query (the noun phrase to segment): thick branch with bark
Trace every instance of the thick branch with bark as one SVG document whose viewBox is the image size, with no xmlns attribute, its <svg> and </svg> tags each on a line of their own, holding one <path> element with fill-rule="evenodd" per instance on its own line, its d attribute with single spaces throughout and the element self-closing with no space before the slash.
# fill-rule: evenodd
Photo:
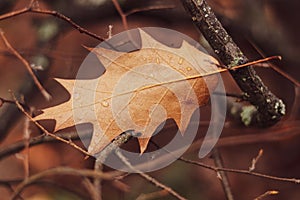
<svg viewBox="0 0 300 200">
<path fill-rule="evenodd" d="M 193 22 L 209 43 L 221 61 L 229 68 L 248 62 L 247 58 L 229 35 L 218 20 L 205 0 L 181 0 L 181 1 L 185 8 L 192 18 Z M 250 66 L 250 67 L 233 70 L 229 70 L 231 74 L 249 102 L 256 107 L 257 111 L 253 117 L 252 122 L 262 126 L 270 126 L 278 122 L 285 113 L 285 104 L 268 89 L 264 84 L 261 79 L 256 73 L 254 69 Z"/>
</svg>

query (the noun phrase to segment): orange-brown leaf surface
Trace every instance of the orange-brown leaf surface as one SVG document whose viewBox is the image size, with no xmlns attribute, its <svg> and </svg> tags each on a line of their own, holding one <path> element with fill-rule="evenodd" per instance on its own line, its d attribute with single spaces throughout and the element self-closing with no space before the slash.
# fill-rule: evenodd
<svg viewBox="0 0 300 200">
<path fill-rule="evenodd" d="M 71 98 L 66 102 L 57 106 L 51 107 L 44 110 L 43 114 L 36 117 L 36 120 L 47 119 L 56 119 L 56 124 L 55 131 L 64 128 L 83 123 L 89 123 L 93 124 L 93 135 L 88 150 L 90 154 L 97 154 L 116 137 L 126 130 L 134 130 L 141 133 L 141 137 L 138 138 L 141 153 L 145 151 L 150 138 L 160 124 L 169 118 L 173 118 L 182 134 L 184 133 L 189 123 L 191 116 L 198 107 L 207 103 L 209 99 L 209 92 L 208 87 L 213 89 L 217 83 L 217 77 L 208 74 L 214 73 L 216 69 L 217 60 L 210 56 L 200 51 L 185 41 L 184 40 L 180 48 L 171 48 L 158 42 L 145 32 L 139 29 L 141 39 L 142 49 L 128 53 L 124 52 L 118 52 L 102 48 L 98 48 L 90 49 L 97 57 L 104 66 L 106 70 L 104 74 L 95 79 L 87 80 L 72 80 L 56 79 L 71 94 Z"/>
</svg>

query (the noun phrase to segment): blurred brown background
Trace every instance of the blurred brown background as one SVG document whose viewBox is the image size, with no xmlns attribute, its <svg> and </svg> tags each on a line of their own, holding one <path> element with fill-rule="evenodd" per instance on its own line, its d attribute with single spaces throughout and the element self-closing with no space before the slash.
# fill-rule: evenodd
<svg viewBox="0 0 300 200">
<path fill-rule="evenodd" d="M 28 61 L 36 66 L 41 65 L 43 69 L 36 71 L 46 88 L 53 96 L 61 96 L 61 99 L 47 103 L 34 86 L 24 66 L 7 49 L 4 44 L 0 41 L 0 98 L 11 99 L 10 89 L 20 96 L 24 95 L 26 103 L 37 108 L 41 108 L 59 103 L 67 99 L 63 94 L 56 95 L 57 84 L 51 79 L 55 77 L 66 78 L 74 78 L 77 70 L 83 60 L 89 52 L 81 46 L 95 46 L 100 43 L 95 39 L 80 33 L 65 22 L 52 16 L 31 13 L 27 13 L 22 15 L 0 21 L 0 27 L 9 41 Z M 298 80 L 300 79 L 299 61 L 300 49 L 300 28 L 299 24 L 300 14 L 300 2 L 296 0 L 285 1 L 281 0 L 208 0 L 208 4 L 212 6 L 218 17 L 230 34 L 250 60 L 255 60 L 262 57 L 255 47 L 261 50 L 265 56 L 281 55 L 284 60 L 272 62 L 277 66 Z M 300 178 L 300 138 L 297 134 L 297 123 L 291 123 L 290 129 L 283 129 L 282 126 L 292 121 L 288 119 L 295 97 L 293 83 L 268 67 L 257 71 L 270 90 L 287 103 L 287 116 L 280 123 L 270 130 L 260 130 L 256 128 L 245 128 L 236 120 L 228 118 L 228 124 L 224 129 L 221 137 L 250 135 L 272 133 L 278 126 L 278 131 L 286 136 L 281 139 L 270 142 L 265 139 L 255 142 L 225 143 L 220 149 L 227 168 L 248 169 L 252 160 L 262 147 L 264 153 L 255 170 L 268 174 L 285 177 Z M 198 41 L 202 40 L 200 35 L 185 12 L 179 0 L 151 0 L 123 0 L 119 2 L 125 12 L 135 9 L 147 9 L 127 17 L 129 28 L 157 26 L 176 30 L 189 36 Z M 55 10 L 69 17 L 78 24 L 92 32 L 106 38 L 109 25 L 113 25 L 112 33 L 116 34 L 124 30 L 121 18 L 110 0 L 78 0 L 52 1 L 40 0 L 40 7 Z M 206 169 L 177 161 L 168 167 L 150 174 L 188 199 L 225 199 L 221 185 L 215 173 Z M 84 156 L 69 146 L 58 142 L 56 143 L 43 144 L 30 148 L 30 175 L 55 166 L 70 166 L 76 168 L 93 168 L 93 159 L 84 160 Z M 235 199 L 253 199 L 269 190 L 278 190 L 280 194 L 263 199 L 298 199 L 300 195 L 299 185 L 287 183 L 238 174 L 228 174 Z M 22 195 L 26 199 L 90 199 L 81 183 L 82 179 L 71 177 L 55 177 L 50 179 L 50 183 L 43 183 L 26 188 Z M 0 150 L 23 138 L 24 129 L 24 119 L 14 105 L 4 104 L 0 109 Z M 140 194 L 157 191 L 158 189 L 137 175 L 131 175 L 121 180 L 130 187 L 128 191 L 123 191 L 112 182 L 103 182 L 103 199 L 136 199 Z M 23 162 L 14 155 L 0 159 L 0 180 L 22 179 L 24 175 Z M 1 0 L 0 5 L 0 15 L 16 10 L 21 9 L 28 5 L 29 1 L 25 0 Z M 224 74 L 224 81 L 228 92 L 235 93 L 240 92 L 228 74 Z M 0 186 L 1 199 L 8 199 L 11 192 L 8 188 Z M 193 149 L 185 153 L 187 157 L 197 159 L 198 149 Z M 146 10 L 152 6 L 171 7 L 170 9 Z M 201 161 L 213 165 L 213 161 L 209 156 Z M 174 199 L 170 195 L 160 199 Z M 293 120 L 299 119 L 299 112 L 295 111 L 297 115 Z M 36 136 L 40 134 L 36 130 L 31 136 Z M 203 133 L 199 132 L 198 139 L 203 137 Z M 289 137 L 289 132 L 293 132 L 293 137 Z"/>
</svg>

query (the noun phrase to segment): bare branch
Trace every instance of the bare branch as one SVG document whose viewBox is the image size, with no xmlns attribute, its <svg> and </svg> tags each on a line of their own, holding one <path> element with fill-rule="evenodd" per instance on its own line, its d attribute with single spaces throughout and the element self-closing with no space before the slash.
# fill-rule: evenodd
<svg viewBox="0 0 300 200">
<path fill-rule="evenodd" d="M 181 0 L 182 3 L 191 17 L 198 30 L 200 30 L 222 62 L 230 68 L 234 66 L 248 62 L 247 58 L 233 41 L 215 15 L 205 0 Z M 285 113 L 285 104 L 270 91 L 264 84 L 261 79 L 256 73 L 252 67 L 248 67 L 235 70 L 230 72 L 236 82 L 247 97 L 249 102 L 256 107 L 257 113 L 253 113 L 253 122 L 262 126 L 270 126 L 278 122 Z"/>
</svg>

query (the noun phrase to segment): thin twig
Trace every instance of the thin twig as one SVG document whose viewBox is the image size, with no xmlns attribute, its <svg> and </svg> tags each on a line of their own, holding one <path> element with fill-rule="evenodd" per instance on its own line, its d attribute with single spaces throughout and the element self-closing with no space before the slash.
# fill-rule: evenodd
<svg viewBox="0 0 300 200">
<path fill-rule="evenodd" d="M 15 101 L 2 98 L 1 96 L 0 98 L 0 107 L 4 104 L 6 103 L 15 105 Z M 26 104 L 19 102 L 25 110 L 29 110 L 29 108 Z"/>
<path fill-rule="evenodd" d="M 288 182 L 298 184 L 300 184 L 300 179 L 292 178 L 278 177 L 270 175 L 260 173 L 247 170 L 235 169 L 225 168 L 221 168 L 205 164 L 204 163 L 192 160 L 186 159 L 182 157 L 178 159 L 184 162 L 192 164 L 203 167 L 204 168 L 212 170 L 216 172 L 222 171 L 234 173 L 249 175 L 272 180 L 284 182 Z"/>
<path fill-rule="evenodd" d="M 260 149 L 258 155 L 254 158 L 252 160 L 250 168 L 249 166 L 249 171 L 254 171 L 256 167 L 256 165 L 260 158 L 262 157 L 263 153 L 263 149 Z"/>
<path fill-rule="evenodd" d="M 133 38 L 131 33 L 128 31 L 127 30 L 129 29 L 128 25 L 127 16 L 122 9 L 118 1 L 119 0 L 112 0 L 113 3 L 115 7 L 121 18 L 123 26 L 126 31 L 126 33 L 129 39 L 135 48 L 138 49 L 138 45 Z"/>
<path fill-rule="evenodd" d="M 217 173 L 217 177 L 218 177 L 221 183 L 227 200 L 234 200 L 234 199 L 231 187 L 229 181 L 228 177 L 225 171 L 218 171 Z M 212 157 L 214 161 L 216 167 L 220 168 L 224 168 L 223 157 L 222 159 L 221 153 L 218 146 L 217 148 L 216 145 L 212 150 Z M 219 116 L 221 116 L 220 110 L 218 107 L 217 112 L 217 118 L 216 118 L 212 121 L 213 123 L 218 121 L 219 120 Z M 213 130 L 213 138 L 218 138 L 219 136 Z"/>
<path fill-rule="evenodd" d="M 100 41 L 105 41 L 105 39 L 98 35 L 94 33 L 87 30 L 76 23 L 68 17 L 56 11 L 50 10 L 41 9 L 38 7 L 34 7 L 34 4 L 31 2 L 27 7 L 22 9 L 11 12 L 6 14 L 0 15 L 0 21 L 6 19 L 10 18 L 27 13 L 35 13 L 47 15 L 51 15 L 66 22 L 81 33 L 89 36 Z"/>
<path fill-rule="evenodd" d="M 255 200 L 260 200 L 266 197 L 271 195 L 275 195 L 279 194 L 279 191 L 275 190 L 270 190 L 272 191 L 268 191 L 254 199 Z"/>
<path fill-rule="evenodd" d="M 0 160 L 6 157 L 7 156 L 17 153 L 24 149 L 26 145 L 25 146 L 26 141 L 24 140 L 22 140 L 4 147 L 0 148 Z M 60 142 L 55 138 L 49 135 L 44 134 L 42 135 L 30 138 L 29 142 L 29 146 L 31 147 L 36 145 L 54 142 Z M 58 133 L 57 132 L 56 136 L 62 138 L 66 140 L 77 140 L 81 139 L 82 140 L 91 138 L 91 132 L 90 134 L 87 130 L 87 133 L 83 135 L 80 138 L 76 132 Z"/>
<path fill-rule="evenodd" d="M 176 8 L 175 7 L 175 5 L 161 5 L 157 6 L 150 6 L 143 8 L 136 8 L 132 9 L 125 13 L 124 13 L 126 17 L 133 14 L 140 12 L 154 10 L 170 9 Z"/>
<path fill-rule="evenodd" d="M 148 181 L 155 185 L 155 186 L 165 190 L 170 194 L 178 199 L 182 200 L 186 200 L 187 199 L 183 197 L 176 192 L 171 188 L 163 184 L 157 180 L 150 176 L 137 169 L 133 166 L 131 164 L 123 155 L 119 150 L 116 150 L 115 152 L 116 154 L 124 164 L 136 173 Z"/>
<path fill-rule="evenodd" d="M 13 54 L 23 63 L 26 68 L 28 72 L 32 78 L 35 84 L 43 95 L 48 101 L 51 99 L 51 96 L 44 88 L 34 73 L 32 68 L 31 68 L 29 63 L 26 59 L 21 56 L 19 52 L 14 49 L 8 41 L 4 34 L 5 33 L 1 30 L 0 29 L 0 34 L 1 38 L 6 46 L 12 53 Z"/>
<path fill-rule="evenodd" d="M 275 65 L 271 63 L 268 65 L 275 71 L 288 80 L 293 83 L 294 87 L 294 94 L 295 92 L 294 102 L 292 108 L 290 109 L 291 111 L 289 118 L 291 120 L 295 120 L 299 111 L 300 101 L 300 97 L 299 99 L 300 93 L 300 82 L 293 77 L 289 74 L 284 71 Z M 261 56 L 266 57 L 262 50 L 256 45 L 251 41 L 249 40 L 250 43 Z"/>
<path fill-rule="evenodd" d="M 136 92 L 140 92 L 144 90 L 149 90 L 147 89 L 154 88 L 160 86 L 171 84 L 184 81 L 191 80 L 195 79 L 209 76 L 225 72 L 229 72 L 242 68 L 244 68 L 249 65 L 249 63 L 245 63 L 245 64 L 235 66 L 229 69 L 220 69 L 220 68 L 215 71 L 208 72 L 194 75 L 188 77 L 172 80 L 164 82 L 157 83 L 155 84 L 147 85 L 143 87 L 134 89 L 134 90 L 127 91 L 123 93 L 119 93 L 118 96 L 123 95 L 130 94 Z M 104 100 L 108 100 L 114 98 L 115 96 L 111 95 L 113 96 L 111 96 L 104 98 Z M 256 63 L 259 62 L 263 62 L 267 59 L 260 59 L 262 60 L 252 61 Z M 249 100 L 249 97 L 245 96 L 244 98 L 248 100 Z M 128 31 L 129 36 L 131 35 Z M 279 56 L 274 56 L 277 57 Z"/>
<path fill-rule="evenodd" d="M 254 172 L 247 170 L 235 169 L 218 167 L 211 165 L 205 164 L 205 163 L 192 160 L 184 158 L 183 156 L 179 157 L 178 160 L 183 161 L 183 162 L 199 166 L 207 169 L 212 170 L 216 172 L 222 171 L 227 172 L 238 173 L 247 175 L 251 175 L 262 178 L 265 178 L 278 181 L 288 182 L 298 184 L 300 184 L 300 179 L 292 178 L 286 178 L 278 177 L 260 173 Z M 163 148 L 163 150 L 164 150 L 169 153 L 165 156 L 161 157 L 163 158 L 158 159 L 158 161 L 166 159 L 169 159 L 165 157 L 169 157 L 177 154 L 175 153 L 177 152 L 171 152 Z M 158 148 L 160 148 L 159 145 L 158 145 L 152 141 L 151 142 Z M 140 165 L 137 167 L 141 168 L 144 167 Z M 147 163 L 148 166 L 151 163 Z"/>
<path fill-rule="evenodd" d="M 226 199 L 229 200 L 234 200 L 233 194 L 231 188 L 228 178 L 228 177 L 225 171 L 218 171 L 217 173 L 221 183 L 226 196 Z M 214 161 L 215 164 L 217 168 L 223 168 L 224 165 L 223 162 L 221 155 L 218 148 L 217 147 L 212 150 L 212 154 Z"/>
<path fill-rule="evenodd" d="M 112 0 L 113 3 L 115 7 L 121 18 L 122 22 L 123 25 L 125 30 L 128 30 L 128 27 L 127 16 L 123 11 L 118 1 L 116 0 Z"/>
<path fill-rule="evenodd" d="M 14 100 L 17 106 L 25 115 L 31 121 L 47 135 L 48 135 L 60 141 L 69 145 L 83 153 L 88 156 L 91 156 L 87 151 L 78 146 L 74 143 L 72 141 L 63 139 L 52 133 L 51 133 L 48 131 L 41 125 L 30 116 L 25 110 L 16 98 L 14 94 L 12 93 L 11 93 Z"/>
<path fill-rule="evenodd" d="M 300 82 L 294 78 L 289 74 L 284 71 L 275 65 L 271 63 L 269 63 L 269 67 L 271 67 L 271 68 L 282 76 L 284 77 L 291 82 L 297 87 L 300 87 Z M 252 42 L 253 41 L 248 40 L 250 43 L 254 48 L 261 56 L 265 58 L 266 56 L 263 52 L 257 45 Z"/>
</svg>

